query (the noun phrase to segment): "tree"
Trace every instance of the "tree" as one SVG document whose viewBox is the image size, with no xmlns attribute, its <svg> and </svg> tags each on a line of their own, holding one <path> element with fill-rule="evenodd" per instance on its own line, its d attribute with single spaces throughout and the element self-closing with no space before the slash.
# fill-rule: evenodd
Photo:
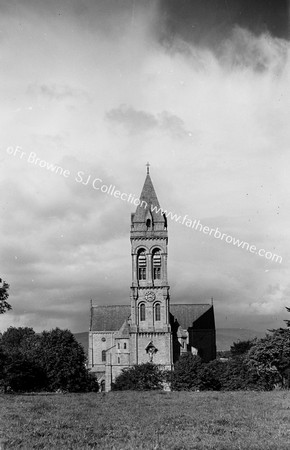
<svg viewBox="0 0 290 450">
<path fill-rule="evenodd" d="M 88 390 L 89 375 L 85 365 L 86 359 L 84 349 L 75 338 L 73 334 L 68 330 L 61 330 L 57 328 L 50 331 L 43 331 L 40 337 L 39 344 L 36 350 L 37 358 L 42 369 L 45 372 L 47 380 L 47 389 L 54 391 L 59 389 L 72 392 L 84 391 Z"/>
<path fill-rule="evenodd" d="M 290 328 L 290 320 L 286 319 L 285 321 L 288 328 L 289 326 Z M 288 307 L 286 307 L 287 312 L 290 312 L 290 308 Z"/>
<path fill-rule="evenodd" d="M 247 353 L 250 348 L 254 345 L 255 340 L 245 340 L 247 341 L 242 341 L 234 342 L 230 349 L 231 355 L 232 356 L 236 356 L 241 355 Z"/>
<path fill-rule="evenodd" d="M 127 368 L 122 370 L 121 374 L 117 376 L 115 382 L 112 387 L 113 390 L 157 390 L 163 388 L 163 384 L 165 380 L 165 374 L 155 365 L 149 362 Z"/>
<path fill-rule="evenodd" d="M 40 366 L 36 356 L 36 350 L 39 340 L 39 338 L 32 328 L 25 327 L 23 328 L 9 327 L 0 340 L 0 350 L 4 356 L 4 364 L 3 364 L 1 377 L 4 390 L 8 388 L 15 392 L 22 392 L 42 389 L 45 385 L 45 375 Z"/>
<path fill-rule="evenodd" d="M 16 355 L 14 353 L 14 357 L 8 357 L 6 362 L 4 375 L 5 387 L 9 387 L 12 391 L 17 392 L 24 392 L 44 390 L 46 375 L 36 361 L 32 361 L 20 354 Z"/>
<path fill-rule="evenodd" d="M 2 279 L 0 277 L 0 314 L 2 314 L 6 312 L 7 311 L 12 309 L 11 305 L 7 302 L 7 300 L 9 296 L 8 290 L 9 288 L 9 284 L 4 281 L 2 283 Z"/>
<path fill-rule="evenodd" d="M 0 340 L 0 386 L 5 390 L 9 388 L 16 392 L 45 390 L 54 391 L 58 389 L 69 391 L 98 391 L 98 384 L 96 380 L 87 370 L 85 364 L 85 356 L 83 347 L 76 341 L 73 334 L 67 330 L 56 329 L 49 332 L 45 331 L 40 334 L 36 334 L 32 328 L 17 328 L 9 327 Z"/>
<path fill-rule="evenodd" d="M 10 355 L 20 353 L 27 357 L 30 353 L 33 359 L 33 353 L 38 341 L 38 337 L 33 329 L 28 327 L 18 327 L 20 328 L 13 327 L 9 327 L 3 334 L 0 341 L 0 345 L 5 352 Z"/>
<path fill-rule="evenodd" d="M 5 370 L 7 358 L 7 356 L 4 352 L 2 348 L 0 346 L 0 392 L 4 391 L 4 393 L 6 389 L 5 376 Z"/>
<path fill-rule="evenodd" d="M 280 328 L 272 331 L 273 334 L 259 340 L 256 343 L 250 350 L 248 356 L 248 363 L 252 369 L 256 371 L 259 376 L 263 376 L 267 381 L 269 389 L 273 387 L 275 383 L 280 383 L 282 386 L 289 385 L 290 363 L 290 329 L 284 329 Z"/>
</svg>

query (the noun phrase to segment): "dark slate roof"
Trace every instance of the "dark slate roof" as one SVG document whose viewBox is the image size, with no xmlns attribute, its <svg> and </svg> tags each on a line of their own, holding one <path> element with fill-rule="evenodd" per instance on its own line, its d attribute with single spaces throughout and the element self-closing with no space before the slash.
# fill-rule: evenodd
<svg viewBox="0 0 290 450">
<path fill-rule="evenodd" d="M 184 329 L 197 325 L 202 325 L 203 320 L 201 319 L 204 318 L 205 320 L 205 326 L 201 328 L 214 328 L 214 320 L 213 309 L 212 305 L 208 304 L 170 304 L 170 312 L 178 322 L 180 326 Z"/>
<path fill-rule="evenodd" d="M 149 174 L 147 174 L 142 191 L 140 198 L 141 204 L 137 208 L 134 217 L 133 222 L 144 222 L 148 210 L 148 208 L 151 212 L 154 222 L 164 222 L 164 219 L 160 211 L 157 215 L 157 211 L 152 211 L 152 206 L 156 206 L 158 210 L 160 207 L 158 199 L 151 179 Z M 142 206 L 142 201 L 145 201 L 148 206 L 144 207 L 144 202 Z"/>
<path fill-rule="evenodd" d="M 214 328 L 214 320 L 213 307 L 209 304 L 172 304 L 170 307 L 170 312 L 178 322 L 179 325 L 184 329 L 194 326 L 198 326 L 198 328 Z M 91 320 L 91 331 L 115 331 L 120 330 L 126 320 L 129 318 L 131 311 L 130 305 L 122 305 L 100 306 L 95 305 L 92 307 Z"/>
<path fill-rule="evenodd" d="M 120 305 L 102 306 L 92 305 L 91 322 L 91 331 L 115 331 L 119 330 L 122 326 L 125 320 L 129 317 L 131 313 L 131 309 L 130 305 Z"/>
</svg>

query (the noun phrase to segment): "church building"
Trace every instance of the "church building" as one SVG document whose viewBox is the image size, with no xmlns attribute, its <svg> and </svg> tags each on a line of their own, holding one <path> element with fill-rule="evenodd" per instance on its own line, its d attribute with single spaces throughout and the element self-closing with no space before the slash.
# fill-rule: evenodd
<svg viewBox="0 0 290 450">
<path fill-rule="evenodd" d="M 136 211 L 131 214 L 131 229 L 130 233 L 132 264 L 132 279 L 130 301 L 126 301 L 121 305 L 106 306 L 99 304 L 91 304 L 91 312 L 89 338 L 88 368 L 95 374 L 103 390 L 109 391 L 113 382 L 122 369 L 138 364 L 149 362 L 156 364 L 163 369 L 172 370 L 175 363 L 183 353 L 188 352 L 200 355 L 206 362 L 216 358 L 216 345 L 214 311 L 212 303 L 206 304 L 170 304 L 170 289 L 167 275 L 168 233 L 166 216 L 162 213 L 149 172 L 148 165 L 146 178 Z"/>
</svg>

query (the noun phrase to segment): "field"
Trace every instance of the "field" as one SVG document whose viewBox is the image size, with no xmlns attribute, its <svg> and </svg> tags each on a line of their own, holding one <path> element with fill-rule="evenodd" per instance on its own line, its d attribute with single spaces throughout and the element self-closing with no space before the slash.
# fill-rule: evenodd
<svg viewBox="0 0 290 450">
<path fill-rule="evenodd" d="M 271 392 L 136 392 L 118 392 L 91 394 L 23 395 L 0 395 L 0 449 L 82 449 L 140 449 L 171 450 L 194 449 L 231 450 L 240 449 L 281 450 L 290 448 L 290 393 L 285 391 Z"/>
</svg>

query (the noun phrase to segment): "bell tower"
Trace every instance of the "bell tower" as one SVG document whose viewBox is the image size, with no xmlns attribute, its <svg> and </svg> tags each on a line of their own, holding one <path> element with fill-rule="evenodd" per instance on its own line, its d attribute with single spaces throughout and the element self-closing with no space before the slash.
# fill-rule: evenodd
<svg viewBox="0 0 290 450">
<path fill-rule="evenodd" d="M 147 164 L 147 173 L 137 209 L 131 216 L 131 231 L 130 236 L 131 244 L 132 266 L 131 305 L 131 322 L 130 327 L 131 345 L 131 364 L 138 364 L 149 361 L 170 368 L 172 364 L 172 344 L 169 311 L 169 288 L 167 274 L 167 249 L 168 241 L 167 220 L 161 209 L 149 172 L 149 164 Z"/>
</svg>

